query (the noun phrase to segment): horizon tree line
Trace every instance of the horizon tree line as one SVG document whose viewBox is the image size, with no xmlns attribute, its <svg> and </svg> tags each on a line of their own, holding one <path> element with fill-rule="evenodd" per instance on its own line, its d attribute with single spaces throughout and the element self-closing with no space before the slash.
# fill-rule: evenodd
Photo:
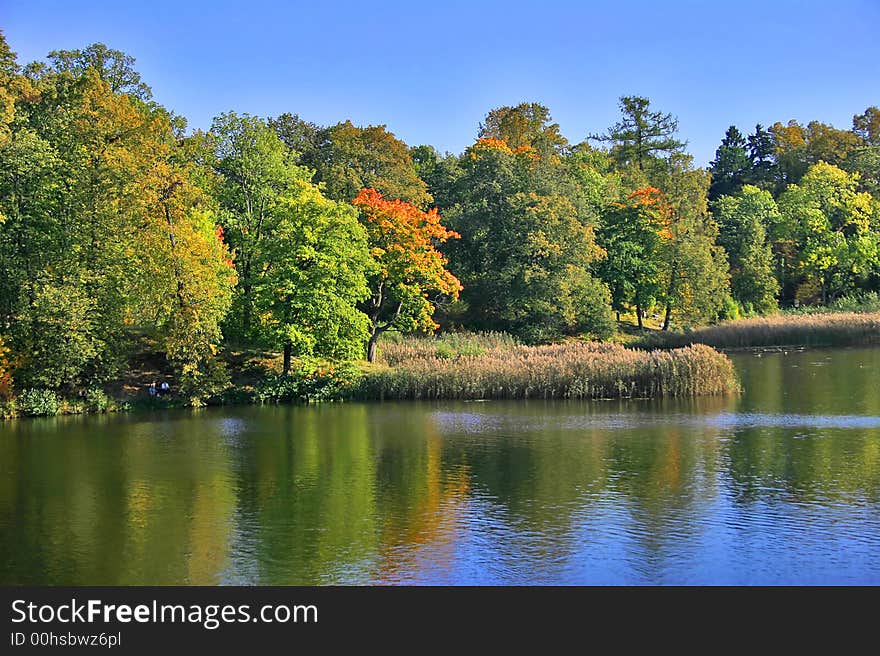
<svg viewBox="0 0 880 656">
<path fill-rule="evenodd" d="M 144 347 L 164 356 L 195 403 L 229 384 L 220 351 L 231 346 L 281 352 L 285 374 L 295 358 L 374 359 L 381 334 L 454 328 L 507 331 L 527 343 L 549 343 L 568 336 L 611 337 L 624 313 L 633 313 L 639 328 L 652 312 L 665 330 L 776 310 L 780 304 L 829 302 L 842 295 L 877 290 L 880 267 L 880 110 L 871 106 L 845 131 L 817 122 L 758 125 L 748 137 L 731 125 L 708 169 L 695 166 L 673 115 L 654 109 L 647 97 L 622 96 L 620 121 L 578 143 L 568 142 L 544 105 L 528 103 L 491 109 L 479 126 L 474 143 L 458 155 L 405 144 L 384 126 L 317 125 L 290 113 L 266 119 L 230 111 L 216 116 L 209 131 L 187 131 L 184 119 L 155 102 L 129 56 L 101 45 L 50 53 L 45 61 L 21 66 L 0 34 L 0 394 L 10 396 L 15 388 L 85 389 L 113 380 Z"/>
</svg>

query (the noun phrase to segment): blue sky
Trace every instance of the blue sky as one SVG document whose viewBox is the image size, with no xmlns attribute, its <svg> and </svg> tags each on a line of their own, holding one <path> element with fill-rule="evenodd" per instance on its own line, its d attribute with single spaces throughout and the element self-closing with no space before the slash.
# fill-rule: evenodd
<svg viewBox="0 0 880 656">
<path fill-rule="evenodd" d="M 627 94 L 647 95 L 658 109 L 674 113 L 698 165 L 709 162 L 728 124 L 748 131 L 758 122 L 817 119 L 848 129 L 852 115 L 880 102 L 880 0 L 769 0 L 633 2 L 487 2 L 448 0 L 396 2 L 214 2 L 153 0 L 148 2 L 0 0 L 0 26 L 22 62 L 43 58 L 52 49 L 79 48 L 98 40 L 132 55 L 158 101 L 187 117 L 192 127 L 208 128 L 213 115 L 232 109 L 268 117 L 289 111 L 324 125 L 350 118 L 357 124 L 382 123 L 411 145 L 430 143 L 442 151 L 459 152 L 473 141 L 479 122 L 490 108 L 529 100 L 547 104 L 566 137 L 575 142 L 612 124 L 617 119 L 617 97 Z"/>
</svg>

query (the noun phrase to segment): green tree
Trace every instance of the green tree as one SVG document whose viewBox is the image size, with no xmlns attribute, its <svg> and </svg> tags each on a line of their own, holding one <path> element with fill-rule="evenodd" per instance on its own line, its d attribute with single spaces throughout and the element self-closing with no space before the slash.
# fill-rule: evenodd
<svg viewBox="0 0 880 656">
<path fill-rule="evenodd" d="M 811 167 L 798 184 L 789 186 L 779 199 L 779 208 L 782 218 L 777 231 L 777 237 L 788 237 L 794 241 L 794 247 L 790 252 L 789 271 L 798 287 L 797 298 L 803 301 L 820 300 L 824 303 L 839 295 L 853 290 L 875 271 L 880 261 L 880 250 L 876 204 L 869 194 L 858 191 L 858 178 L 830 164 L 822 162 Z"/>
<path fill-rule="evenodd" d="M 265 249 L 265 259 L 255 289 L 255 303 L 261 318 L 260 331 L 263 339 L 283 349 L 283 374 L 290 372 L 291 356 L 317 356 L 333 359 L 358 359 L 362 354 L 369 327 L 367 318 L 356 306 L 369 296 L 366 273 L 372 270 L 365 231 L 358 222 L 356 213 L 351 206 L 326 199 L 315 185 L 303 180 L 297 186 L 286 191 L 276 210 L 278 217 Z"/>
<path fill-rule="evenodd" d="M 764 128 L 761 124 L 757 124 L 754 133 L 748 136 L 749 171 L 747 182 L 762 189 L 771 190 L 777 185 L 779 178 L 778 168 L 775 157 L 775 144 L 772 132 Z"/>
<path fill-rule="evenodd" d="M 321 129 L 318 125 L 300 118 L 298 114 L 285 113 L 277 117 L 268 119 L 268 124 L 292 153 L 298 157 L 299 163 L 308 165 L 309 158 L 313 157 L 321 139 Z"/>
<path fill-rule="evenodd" d="M 374 188 L 386 198 L 403 200 L 424 209 L 432 200 L 424 181 L 419 177 L 409 148 L 384 126 L 357 127 L 349 121 L 321 130 L 317 148 L 311 153 L 304 154 L 303 163 L 316 169 L 315 182 L 322 182 L 327 196 L 338 201 L 351 202 L 363 188 Z"/>
<path fill-rule="evenodd" d="M 610 143 L 621 167 L 633 166 L 640 171 L 649 169 L 654 158 L 671 155 L 682 150 L 687 143 L 675 138 L 678 128 L 678 120 L 670 114 L 651 110 L 648 98 L 636 96 L 622 96 L 619 103 L 622 119 L 611 127 L 604 135 L 595 135 L 591 138 Z"/>
<path fill-rule="evenodd" d="M 597 271 L 610 290 L 612 306 L 619 319 L 620 313 L 631 309 L 635 310 L 639 327 L 643 328 L 643 311 L 653 305 L 661 292 L 659 275 L 663 259 L 664 241 L 669 239 L 669 217 L 659 189 L 648 187 L 630 194 L 624 203 L 615 204 L 603 216 L 601 227 L 598 233 L 598 242 L 608 255 L 598 264 Z"/>
<path fill-rule="evenodd" d="M 231 335 L 244 340 L 256 340 L 255 296 L 254 288 L 263 273 L 266 257 L 266 249 L 279 219 L 278 210 L 284 195 L 291 187 L 310 177 L 308 171 L 295 165 L 289 152 L 277 135 L 260 118 L 231 112 L 215 118 L 209 133 L 204 139 L 200 159 L 213 169 L 217 177 L 214 191 L 221 209 L 221 220 L 227 240 L 234 253 L 239 282 L 235 292 L 233 309 L 226 322 Z"/>
<path fill-rule="evenodd" d="M 503 106 L 490 111 L 479 128 L 478 139 L 488 138 L 502 140 L 512 149 L 531 148 L 544 155 L 556 152 L 560 153 L 568 147 L 568 142 L 560 133 L 559 125 L 551 122 L 549 108 L 537 103 L 521 103 L 515 106 Z"/>
<path fill-rule="evenodd" d="M 729 295 L 728 263 L 724 250 L 717 245 L 718 227 L 708 211 L 707 198 L 710 176 L 706 170 L 692 168 L 692 156 L 675 153 L 666 162 L 666 166 L 654 175 L 668 208 L 670 237 L 666 243 L 664 267 L 660 270 L 663 293 L 661 298 L 665 306 L 664 329 L 668 329 L 673 318 L 682 325 L 697 325 L 715 319 Z"/>
<path fill-rule="evenodd" d="M 709 189 L 709 199 L 713 200 L 722 195 L 731 195 L 739 191 L 750 173 L 751 161 L 748 153 L 746 140 L 735 126 L 729 126 L 723 141 L 716 151 L 715 159 L 710 163 L 710 171 L 712 175 L 712 183 Z"/>
<path fill-rule="evenodd" d="M 283 372 L 288 374 L 292 356 L 350 357 L 361 349 L 367 334 L 366 319 L 354 306 L 367 295 L 365 274 L 369 264 L 366 236 L 351 208 L 323 197 L 319 189 L 310 182 L 311 171 L 294 163 L 293 156 L 275 132 L 260 118 L 229 113 L 216 118 L 205 144 L 210 151 L 205 160 L 211 162 L 218 177 L 217 190 L 225 234 L 234 252 L 240 278 L 230 320 L 239 339 L 283 349 Z"/>
<path fill-rule="evenodd" d="M 729 257 L 731 277 L 731 290 L 733 297 L 744 309 L 760 313 L 767 313 L 777 309 L 777 296 L 779 292 L 779 284 L 774 275 L 772 250 L 767 235 L 767 228 L 779 223 L 780 215 L 775 201 L 770 193 L 747 184 L 736 196 L 722 196 L 713 204 L 713 213 L 719 225 L 719 244 L 724 247 Z"/>
<path fill-rule="evenodd" d="M 872 106 L 866 109 L 864 113 L 853 117 L 853 131 L 862 141 L 866 146 L 880 146 L 880 109 L 876 106 Z"/>
<path fill-rule="evenodd" d="M 463 237 L 448 247 L 452 269 L 463 279 L 463 319 L 474 328 L 508 331 L 530 342 L 551 341 L 563 335 L 587 333 L 603 337 L 614 331 L 608 289 L 593 276 L 593 266 L 603 255 L 594 238 L 596 219 L 569 167 L 557 157 L 543 157 L 531 149 L 513 151 L 505 142 L 491 137 L 479 140 L 461 159 L 462 176 L 457 180 L 452 201 L 445 210 L 451 224 Z"/>
<path fill-rule="evenodd" d="M 51 51 L 48 56 L 51 70 L 57 74 L 68 73 L 75 79 L 80 78 L 88 71 L 96 71 L 102 80 L 108 83 L 112 94 L 126 94 L 145 102 L 152 98 L 152 90 L 142 80 L 140 74 L 134 69 L 135 59 L 120 51 L 112 49 L 101 43 L 95 43 L 83 49 Z"/>
</svg>

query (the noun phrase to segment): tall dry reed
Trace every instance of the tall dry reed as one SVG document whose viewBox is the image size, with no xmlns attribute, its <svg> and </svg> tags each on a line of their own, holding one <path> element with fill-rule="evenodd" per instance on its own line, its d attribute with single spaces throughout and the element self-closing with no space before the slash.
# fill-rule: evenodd
<svg viewBox="0 0 880 656">
<path fill-rule="evenodd" d="M 433 356 L 426 351 L 431 345 L 422 346 L 408 342 L 405 351 L 391 349 L 385 352 L 386 361 L 394 366 L 378 365 L 367 371 L 359 387 L 357 396 L 367 399 L 587 399 L 674 397 L 727 394 L 737 389 L 735 372 L 729 358 L 708 347 L 700 345 L 668 351 L 633 351 L 615 343 L 570 343 L 558 345 L 529 347 L 506 344 L 479 355 Z"/>
<path fill-rule="evenodd" d="M 745 319 L 726 322 L 685 333 L 668 333 L 656 332 L 649 334 L 634 344 L 642 348 L 677 347 L 693 344 L 703 344 L 719 348 L 771 347 L 796 346 L 810 347 L 819 346 L 843 346 L 880 344 L 880 313 L 831 313 L 808 315 L 779 315 L 768 317 Z"/>
</svg>

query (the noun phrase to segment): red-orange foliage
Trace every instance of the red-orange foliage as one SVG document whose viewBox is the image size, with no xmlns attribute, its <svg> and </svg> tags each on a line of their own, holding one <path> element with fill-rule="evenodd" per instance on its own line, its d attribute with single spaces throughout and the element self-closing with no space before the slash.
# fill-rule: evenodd
<svg viewBox="0 0 880 656">
<path fill-rule="evenodd" d="M 502 139 L 490 137 L 485 137 L 477 140 L 477 142 L 471 147 L 475 150 L 500 150 L 508 154 L 514 153 L 507 143 Z"/>
<path fill-rule="evenodd" d="M 650 209 L 654 215 L 658 233 L 663 240 L 671 240 L 673 237 L 671 230 L 672 214 L 672 210 L 665 195 L 659 188 L 649 186 L 637 190 L 633 192 L 628 196 L 628 200 L 635 206 Z"/>
<path fill-rule="evenodd" d="M 445 268 L 448 260 L 437 250 L 436 245 L 461 235 L 442 225 L 440 216 L 436 209 L 425 212 L 405 201 L 384 199 L 375 189 L 367 188 L 361 190 L 353 202 L 361 211 L 372 254 L 378 265 L 379 271 L 374 282 L 373 310 L 370 314 L 375 326 L 383 309 L 393 306 L 393 316 L 387 326 L 400 317 L 406 318 L 411 328 L 434 329 L 436 325 L 431 318 L 434 309 L 428 298 L 429 294 L 443 294 L 456 299 L 462 287 L 458 279 Z"/>
<path fill-rule="evenodd" d="M 0 338 L 0 399 L 7 400 L 12 397 L 13 391 L 12 367 L 9 359 L 9 350 L 5 345 L 2 338 Z"/>
</svg>

